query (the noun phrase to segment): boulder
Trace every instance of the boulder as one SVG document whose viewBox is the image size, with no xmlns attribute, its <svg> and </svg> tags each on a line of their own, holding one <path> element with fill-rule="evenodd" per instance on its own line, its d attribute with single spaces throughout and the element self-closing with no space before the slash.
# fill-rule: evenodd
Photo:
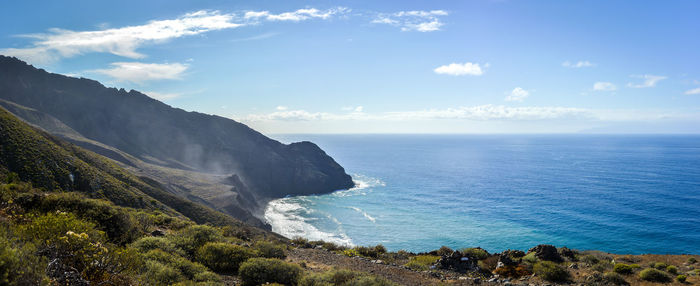
<svg viewBox="0 0 700 286">
<path fill-rule="evenodd" d="M 558 262 L 562 262 L 563 260 L 561 256 L 560 256 L 556 247 L 552 245 L 547 245 L 541 244 L 543 245 L 538 245 L 532 248 L 527 253 L 534 252 L 536 257 L 541 260 L 551 261 Z"/>
<path fill-rule="evenodd" d="M 576 259 L 577 251 L 570 249 L 566 247 L 563 247 L 559 249 L 558 252 L 560 255 L 561 256 L 566 258 L 570 261 L 576 261 Z"/>
<path fill-rule="evenodd" d="M 466 273 L 467 271 L 478 270 L 478 260 L 475 258 L 464 254 L 459 251 L 455 251 L 448 255 L 444 255 L 438 260 L 436 264 L 436 268 L 440 269 L 449 270 L 461 273 Z"/>
</svg>

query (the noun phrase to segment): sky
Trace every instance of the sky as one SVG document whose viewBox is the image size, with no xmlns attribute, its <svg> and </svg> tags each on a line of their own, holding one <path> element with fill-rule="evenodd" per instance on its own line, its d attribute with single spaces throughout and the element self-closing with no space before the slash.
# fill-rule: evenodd
<svg viewBox="0 0 700 286">
<path fill-rule="evenodd" d="M 0 54 L 14 56 L 51 72 L 98 80 L 106 86 L 138 90 L 173 107 L 217 115 L 240 121 L 266 134 L 285 133 L 700 133 L 700 1 L 529 1 L 521 0 L 441 1 L 45 1 L 4 1 L 0 13 Z"/>
</svg>

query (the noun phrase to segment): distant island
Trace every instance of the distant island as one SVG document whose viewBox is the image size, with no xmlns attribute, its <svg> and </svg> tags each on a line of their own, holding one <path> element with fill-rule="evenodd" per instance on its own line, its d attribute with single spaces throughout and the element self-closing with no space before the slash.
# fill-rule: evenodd
<svg viewBox="0 0 700 286">
<path fill-rule="evenodd" d="M 578 250 L 542 244 L 528 249 L 492 253 L 475 246 L 455 250 L 437 245 L 436 250 L 422 253 L 390 252 L 383 245 L 351 247 L 301 238 L 286 238 L 272 232 L 259 216 L 267 200 L 287 196 L 327 193 L 353 187 L 352 179 L 341 166 L 312 142 L 282 144 L 230 119 L 172 108 L 139 92 L 105 87 L 95 81 L 48 73 L 14 58 L 0 56 L 0 222 L 0 285 L 259 285 L 269 283 L 289 285 L 540 285 L 563 284 L 590 285 L 686 285 L 700 283 L 700 255 L 628 255 Z"/>
</svg>

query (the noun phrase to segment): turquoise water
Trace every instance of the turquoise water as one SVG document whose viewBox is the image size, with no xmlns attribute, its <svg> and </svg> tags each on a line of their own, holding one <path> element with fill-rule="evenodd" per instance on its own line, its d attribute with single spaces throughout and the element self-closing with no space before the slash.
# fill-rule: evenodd
<svg viewBox="0 0 700 286">
<path fill-rule="evenodd" d="M 277 135 L 276 139 L 286 142 L 309 140 L 315 142 L 340 163 L 358 184 L 357 188 L 325 195 L 286 198 L 270 202 L 265 215 L 275 231 L 289 237 L 301 236 L 352 245 L 372 245 L 381 243 L 391 250 L 428 251 L 446 245 L 454 248 L 480 246 L 488 250 L 525 249 L 544 243 L 579 249 L 594 249 L 618 253 L 700 253 L 700 136 L 674 136 L 530 135 Z"/>
</svg>

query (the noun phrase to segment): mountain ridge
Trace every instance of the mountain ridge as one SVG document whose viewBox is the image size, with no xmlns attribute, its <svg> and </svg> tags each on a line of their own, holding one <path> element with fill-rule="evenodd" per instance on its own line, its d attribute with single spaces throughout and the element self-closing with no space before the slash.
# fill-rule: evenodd
<svg viewBox="0 0 700 286">
<path fill-rule="evenodd" d="M 316 145 L 310 142 L 300 142 L 287 145 L 271 139 L 243 124 L 227 118 L 174 108 L 137 91 L 105 87 L 97 81 L 83 78 L 74 78 L 44 71 L 15 58 L 0 56 L 0 99 L 6 102 L 2 106 L 16 105 L 14 114 L 22 119 L 78 145 L 111 158 L 147 177 L 159 170 L 162 175 L 149 177 L 163 184 L 171 193 L 188 192 L 203 199 L 217 208 L 240 218 L 261 212 L 262 204 L 250 204 L 251 200 L 258 202 L 290 195 L 305 195 L 325 193 L 354 186 L 352 179 L 341 166 Z M 171 173 L 185 174 L 186 181 L 197 181 L 202 174 L 216 175 L 208 179 L 206 188 L 199 189 L 195 186 L 183 187 L 182 180 L 173 183 Z M 221 199 L 231 197 L 248 198 L 247 202 L 233 201 L 223 204 Z M 238 177 L 237 187 L 224 179 L 233 175 Z M 26 111 L 35 112 L 30 116 Z"/>
</svg>

